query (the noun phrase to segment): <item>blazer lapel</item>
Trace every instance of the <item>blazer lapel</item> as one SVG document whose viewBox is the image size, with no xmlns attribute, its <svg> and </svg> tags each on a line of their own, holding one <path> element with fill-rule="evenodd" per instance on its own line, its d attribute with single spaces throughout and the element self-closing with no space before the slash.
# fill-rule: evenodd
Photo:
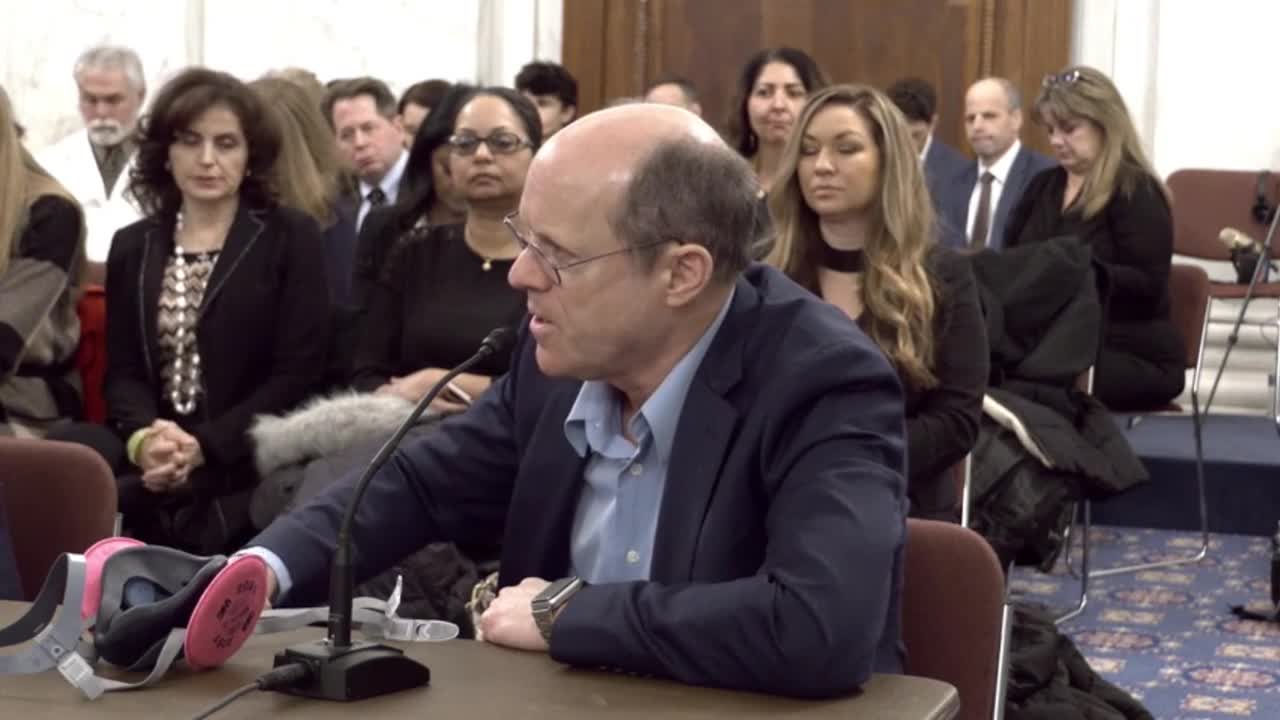
<svg viewBox="0 0 1280 720">
<path fill-rule="evenodd" d="M 146 231 L 139 270 L 138 305 L 145 356 L 154 380 L 158 377 L 154 372 L 154 365 L 159 359 L 159 348 L 157 332 L 158 310 L 165 268 L 173 248 L 174 221 L 169 220 L 152 223 Z"/>
<path fill-rule="evenodd" d="M 1026 165 L 1030 158 L 1025 148 L 1019 148 L 1018 154 L 1011 165 L 1004 187 L 992 219 L 992 246 L 997 249 L 1003 249 L 1005 224 L 1012 205 L 1017 202 L 1026 183 L 1024 177 L 1027 171 Z"/>
<path fill-rule="evenodd" d="M 751 309 L 757 303 L 756 290 L 740 278 L 732 305 L 691 383 L 678 423 L 661 504 L 650 576 L 658 582 L 679 582 L 692 578 L 698 540 L 706 512 L 719 480 L 721 468 L 738 422 L 738 411 L 724 396 L 742 379 L 743 326 L 751 320 Z"/>
<path fill-rule="evenodd" d="M 199 317 L 203 318 L 208 309 L 224 287 L 227 281 L 256 242 L 265 228 L 265 222 L 262 218 L 263 210 L 249 210 L 242 204 L 238 210 L 223 247 L 214 265 L 199 312 Z"/>
</svg>

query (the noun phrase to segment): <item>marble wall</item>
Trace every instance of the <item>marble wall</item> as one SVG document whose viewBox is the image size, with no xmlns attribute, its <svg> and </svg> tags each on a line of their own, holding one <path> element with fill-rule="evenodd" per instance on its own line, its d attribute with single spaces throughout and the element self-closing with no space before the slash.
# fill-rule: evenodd
<svg viewBox="0 0 1280 720">
<path fill-rule="evenodd" d="M 249 79 L 285 65 L 307 67 L 323 79 L 368 74 L 384 78 L 397 93 L 413 82 L 431 77 L 508 85 L 521 65 L 533 58 L 559 60 L 563 0 L 452 0 L 443 3 L 406 0 L 138 0 L 128 3 L 107 3 L 90 0 L 0 0 L 0 82 L 9 92 L 21 122 L 28 127 L 28 144 L 34 151 L 80 128 L 72 66 L 81 50 L 100 41 L 130 45 L 141 54 L 150 89 L 189 64 L 203 64 Z"/>
</svg>

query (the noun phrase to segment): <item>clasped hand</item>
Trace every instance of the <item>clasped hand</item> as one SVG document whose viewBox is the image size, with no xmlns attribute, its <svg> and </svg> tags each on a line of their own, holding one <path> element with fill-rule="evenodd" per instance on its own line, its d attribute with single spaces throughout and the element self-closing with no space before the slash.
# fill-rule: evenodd
<svg viewBox="0 0 1280 720">
<path fill-rule="evenodd" d="M 138 465 L 143 471 L 142 482 L 149 491 L 159 493 L 173 492 L 189 484 L 191 471 L 204 464 L 202 449 L 196 438 L 171 421 L 158 418 L 152 423 L 138 451 Z"/>
</svg>

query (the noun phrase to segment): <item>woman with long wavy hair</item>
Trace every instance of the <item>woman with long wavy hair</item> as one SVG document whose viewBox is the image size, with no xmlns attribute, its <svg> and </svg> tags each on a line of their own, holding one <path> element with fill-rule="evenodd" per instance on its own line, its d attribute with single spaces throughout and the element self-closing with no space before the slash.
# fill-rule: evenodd
<svg viewBox="0 0 1280 720">
<path fill-rule="evenodd" d="M 912 516 L 954 519 L 957 502 L 954 485 L 947 481 L 947 469 L 967 455 L 976 440 L 988 365 L 988 352 L 975 281 L 966 259 L 936 244 L 936 222 L 923 174 L 902 114 L 883 93 L 866 86 L 842 85 L 827 88 L 809 97 L 786 148 L 769 200 L 778 240 L 768 260 L 804 286 L 844 311 L 873 339 L 897 369 L 906 391 L 909 496 Z"/>
<path fill-rule="evenodd" d="M 80 378 L 72 361 L 79 342 L 80 325 L 76 312 L 76 285 L 83 262 L 85 225 L 81 208 L 69 192 L 39 166 L 21 143 L 16 119 L 4 90 L 0 88 L 0 319 L 0 436 L 42 436 L 56 423 L 79 416 L 81 407 Z"/>
</svg>

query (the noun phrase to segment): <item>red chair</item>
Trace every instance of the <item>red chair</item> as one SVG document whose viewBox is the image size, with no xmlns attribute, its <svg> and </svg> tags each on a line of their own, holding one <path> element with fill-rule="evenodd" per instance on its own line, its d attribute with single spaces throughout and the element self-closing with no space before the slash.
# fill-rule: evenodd
<svg viewBox="0 0 1280 720">
<path fill-rule="evenodd" d="M 105 291 L 102 286 L 93 285 L 85 287 L 76 307 L 80 322 L 80 340 L 75 359 L 75 364 L 81 375 L 83 387 L 84 419 L 90 422 L 101 423 L 105 421 L 107 412 L 103 391 L 107 360 Z"/>
<path fill-rule="evenodd" d="M 960 720 L 983 720 L 1001 716 L 1005 695 L 1010 612 L 1006 599 L 1005 577 L 994 552 L 982 535 L 953 523 L 908 518 L 904 568 L 903 605 L 903 639 L 906 650 L 905 673 L 944 681 L 957 688 L 961 703 Z"/>
<path fill-rule="evenodd" d="M 3 494 L 12 544 L 25 599 L 34 600 L 55 560 L 63 553 L 81 553 L 96 541 L 112 536 L 117 509 L 117 486 L 111 469 L 98 453 L 83 445 L 35 439 L 0 438 L 0 490 Z"/>
</svg>

